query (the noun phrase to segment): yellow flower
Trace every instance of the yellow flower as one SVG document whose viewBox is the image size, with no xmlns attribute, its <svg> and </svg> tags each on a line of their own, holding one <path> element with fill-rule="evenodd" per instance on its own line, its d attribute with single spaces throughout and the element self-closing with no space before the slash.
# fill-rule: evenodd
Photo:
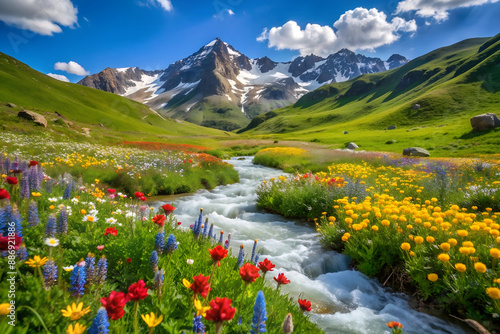
<svg viewBox="0 0 500 334">
<path fill-rule="evenodd" d="M 346 242 L 350 238 L 350 234 L 349 233 L 345 233 L 342 237 L 342 241 Z"/>
<path fill-rule="evenodd" d="M 435 241 L 435 238 L 431 236 L 427 236 L 426 239 L 427 242 L 432 243 Z"/>
<path fill-rule="evenodd" d="M 411 250 L 409 249 L 411 248 L 410 244 L 405 242 L 406 243 L 402 243 L 400 247 L 405 251 Z"/>
<path fill-rule="evenodd" d="M 333 216 L 331 216 L 327 219 L 331 222 L 335 222 L 336 218 Z"/>
<path fill-rule="evenodd" d="M 9 303 L 4 303 L 0 304 L 0 316 L 4 316 L 10 313 L 11 309 L 11 304 Z"/>
<path fill-rule="evenodd" d="M 462 243 L 462 246 L 465 247 L 473 247 L 474 245 L 473 243 L 469 241 L 466 241 Z"/>
<path fill-rule="evenodd" d="M 449 255 L 445 253 L 442 253 L 438 255 L 438 259 L 443 262 L 445 262 L 449 261 L 450 257 Z"/>
<path fill-rule="evenodd" d="M 427 278 L 432 282 L 433 282 L 437 281 L 439 277 L 438 276 L 438 275 L 434 273 L 429 273 L 431 274 L 428 274 Z"/>
<path fill-rule="evenodd" d="M 31 267 L 40 267 L 44 265 L 48 260 L 48 258 L 46 257 L 42 258 L 38 255 L 36 255 L 32 258 L 34 259 L 30 259 L 27 261 L 24 262 L 29 265 Z"/>
<path fill-rule="evenodd" d="M 387 227 L 390 225 L 390 221 L 386 219 L 384 220 L 383 221 L 382 219 L 381 224 Z"/>
<path fill-rule="evenodd" d="M 468 234 L 469 233 L 465 230 L 457 230 L 457 234 L 462 237 L 466 237 Z"/>
<path fill-rule="evenodd" d="M 72 321 L 78 320 L 84 315 L 90 312 L 90 306 L 83 309 L 83 302 L 79 302 L 78 307 L 75 302 L 71 305 L 68 305 L 66 310 L 62 309 L 61 311 L 63 316 L 65 317 L 69 317 Z"/>
<path fill-rule="evenodd" d="M 446 243 L 441 243 L 440 248 L 444 251 L 448 251 L 451 247 L 451 245 L 450 244 L 445 242 Z"/>
<path fill-rule="evenodd" d="M 187 279 L 183 279 L 182 281 L 183 285 L 187 288 L 191 288 L 191 284 L 192 285 Z"/>
<path fill-rule="evenodd" d="M 492 287 L 488 288 L 487 287 L 486 291 L 490 298 L 491 297 L 493 299 L 500 299 L 500 289 Z"/>
<path fill-rule="evenodd" d="M 424 240 L 423 237 L 420 236 L 416 236 L 414 239 L 415 243 L 418 244 L 422 244 Z"/>
<path fill-rule="evenodd" d="M 152 312 L 148 315 L 149 314 L 143 315 L 141 313 L 141 317 L 148 326 L 149 328 L 153 328 L 160 324 L 161 323 L 163 319 L 163 315 L 160 315 L 157 319 L 153 312 Z"/>
<path fill-rule="evenodd" d="M 210 306 L 203 306 L 201 302 L 197 299 L 194 300 L 194 305 L 197 310 L 197 316 L 202 315 L 204 318 L 206 315 L 206 313 L 209 309 L 210 311 Z"/>
<path fill-rule="evenodd" d="M 80 212 L 83 216 L 84 215 L 86 214 L 86 210 L 85 209 L 81 209 Z"/>
<path fill-rule="evenodd" d="M 371 227 L 373 231 L 378 231 L 379 229 L 379 227 L 375 225 Z"/>
<path fill-rule="evenodd" d="M 487 269 L 486 265 L 480 262 L 476 262 L 475 264 L 474 262 L 474 267 L 476 271 L 476 272 L 481 273 L 485 273 Z"/>
<path fill-rule="evenodd" d="M 448 243 L 452 246 L 454 246 L 458 243 L 456 239 L 452 238 L 451 237 L 448 241 Z"/>
<path fill-rule="evenodd" d="M 464 272 L 466 271 L 466 267 L 465 265 L 461 263 L 457 263 L 456 265 L 455 263 L 455 268 L 460 272 Z"/>
<path fill-rule="evenodd" d="M 85 332 L 86 326 L 81 325 L 78 323 L 77 322 L 73 328 L 73 325 L 71 324 L 69 325 L 66 332 L 68 334 L 82 334 Z"/>
<path fill-rule="evenodd" d="M 40 192 L 33 192 L 30 194 L 34 197 L 41 197 L 42 196 Z"/>
<path fill-rule="evenodd" d="M 50 205 L 52 206 L 48 206 L 50 207 L 48 208 L 52 210 L 56 208 L 55 207 L 54 205 Z"/>
<path fill-rule="evenodd" d="M 500 249 L 495 248 L 491 248 L 490 251 L 490 253 L 492 257 L 497 259 L 500 258 Z"/>
</svg>

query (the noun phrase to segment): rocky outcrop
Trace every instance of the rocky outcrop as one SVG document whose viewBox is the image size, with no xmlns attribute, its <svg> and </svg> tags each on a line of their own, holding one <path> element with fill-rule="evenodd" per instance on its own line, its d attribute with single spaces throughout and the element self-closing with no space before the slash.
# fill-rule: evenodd
<svg viewBox="0 0 500 334">
<path fill-rule="evenodd" d="M 45 127 L 47 127 L 47 120 L 41 115 L 35 112 L 27 110 L 23 110 L 18 113 L 18 117 L 31 121 L 38 125 Z"/>
<path fill-rule="evenodd" d="M 430 155 L 428 151 L 422 148 L 418 147 L 411 147 L 409 148 L 405 148 L 403 151 L 403 155 L 406 156 L 429 157 Z"/>
<path fill-rule="evenodd" d="M 353 142 L 351 142 L 347 145 L 347 149 L 354 150 L 358 148 L 358 145 Z"/>
<path fill-rule="evenodd" d="M 483 114 L 475 116 L 470 119 L 471 127 L 472 125 L 473 130 L 477 131 L 481 131 L 495 128 L 496 127 L 500 127 L 500 120 L 496 114 L 492 113 L 485 113 L 487 114 Z"/>
</svg>

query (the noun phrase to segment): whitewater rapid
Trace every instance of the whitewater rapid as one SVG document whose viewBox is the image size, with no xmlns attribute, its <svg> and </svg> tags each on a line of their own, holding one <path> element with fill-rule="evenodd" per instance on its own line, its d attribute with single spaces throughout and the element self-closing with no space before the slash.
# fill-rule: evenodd
<svg viewBox="0 0 500 334">
<path fill-rule="evenodd" d="M 234 255 L 243 243 L 248 260 L 255 239 L 259 239 L 257 249 L 260 254 L 260 262 L 266 257 L 276 265 L 274 273 L 283 272 L 292 283 L 282 286 L 282 293 L 287 293 L 296 300 L 301 292 L 313 305 L 310 319 L 327 333 L 346 334 L 372 334 L 391 333 L 385 324 L 390 321 L 398 321 L 404 325 L 404 333 L 409 334 L 433 333 L 466 334 L 464 330 L 440 319 L 411 309 L 403 294 L 390 293 L 375 280 L 369 278 L 357 271 L 349 269 L 349 258 L 336 252 L 323 250 L 318 241 L 318 235 L 315 229 L 303 222 L 286 219 L 278 215 L 266 213 L 258 209 L 256 204 L 257 198 L 256 190 L 262 181 L 282 175 L 283 171 L 252 164 L 253 156 L 228 160 L 238 172 L 240 177 L 240 182 L 232 185 L 220 186 L 211 191 L 201 190 L 191 195 L 178 198 L 172 202 L 177 208 L 175 212 L 177 219 L 185 225 L 191 224 L 196 220 L 200 208 L 204 208 L 204 217 L 208 217 L 210 222 L 214 223 L 216 233 L 223 229 L 225 237 L 231 232 L 231 248 Z M 268 284 L 275 284 L 271 275 L 267 275 Z M 158 207 L 167 202 L 158 202 L 154 205 Z"/>
</svg>

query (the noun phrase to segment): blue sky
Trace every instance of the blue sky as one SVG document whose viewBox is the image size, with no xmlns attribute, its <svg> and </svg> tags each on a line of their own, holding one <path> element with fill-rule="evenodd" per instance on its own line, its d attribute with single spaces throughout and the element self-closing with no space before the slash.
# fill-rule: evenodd
<svg viewBox="0 0 500 334">
<path fill-rule="evenodd" d="M 144 69 L 164 69 L 170 64 L 191 54 L 217 36 L 251 58 L 267 56 L 276 61 L 288 61 L 297 56 L 312 53 L 326 55 L 345 47 L 362 54 L 386 59 L 395 52 L 412 59 L 435 49 L 467 38 L 493 36 L 500 33 L 500 0 L 353 0 L 349 1 L 327 0 L 311 0 L 307 1 L 283 0 L 109 0 L 105 1 L 83 0 L 0 0 L 0 51 L 19 59 L 38 71 L 64 76 L 72 82 L 77 82 L 87 73 L 96 73 L 107 67 L 120 67 L 137 66 Z"/>
</svg>

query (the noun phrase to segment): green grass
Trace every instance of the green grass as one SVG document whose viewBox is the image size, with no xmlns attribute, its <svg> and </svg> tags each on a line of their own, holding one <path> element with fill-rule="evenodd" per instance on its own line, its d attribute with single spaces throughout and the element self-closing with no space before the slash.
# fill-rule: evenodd
<svg viewBox="0 0 500 334">
<path fill-rule="evenodd" d="M 75 84 L 62 82 L 32 69 L 25 64 L 7 55 L 0 53 L 0 120 L 4 126 L 22 132 L 54 132 L 63 136 L 71 135 L 81 139 L 90 140 L 80 135 L 84 132 L 81 128 L 90 128 L 92 137 L 101 142 L 117 142 L 125 139 L 146 140 L 156 139 L 156 141 L 164 139 L 175 142 L 180 137 L 187 137 L 183 142 L 195 143 L 207 137 L 221 136 L 225 138 L 232 135 L 218 130 L 202 127 L 183 121 L 179 121 L 162 117 L 147 106 L 117 95 Z M 22 108 L 31 110 L 43 115 L 48 120 L 48 128 L 33 127 L 31 123 L 20 120 L 16 117 L 17 113 Z M 74 124 L 69 128 L 61 120 L 54 122 L 58 117 L 56 112 Z M 5 105 L 13 102 L 19 108 L 10 108 Z"/>
<path fill-rule="evenodd" d="M 245 135 L 284 140 L 291 139 L 324 143 L 334 148 L 344 148 L 346 143 L 353 141 L 363 150 L 401 152 L 405 147 L 418 146 L 430 150 L 432 155 L 445 156 L 460 156 L 478 153 L 487 154 L 496 152 L 500 142 L 499 129 L 477 133 L 472 133 L 469 118 L 475 115 L 489 112 L 498 113 L 500 102 L 500 67 L 498 63 L 500 56 L 500 35 L 490 39 L 470 39 L 432 52 L 416 59 L 402 67 L 387 72 L 365 75 L 345 82 L 326 85 L 302 97 L 295 105 L 273 111 L 271 117 L 261 116 L 265 121 L 256 127 L 247 131 Z M 390 125 L 397 125 L 397 130 L 384 130 Z M 421 104 L 419 109 L 412 109 L 413 104 Z M 391 145 L 385 143 L 393 139 L 397 142 Z"/>
</svg>

